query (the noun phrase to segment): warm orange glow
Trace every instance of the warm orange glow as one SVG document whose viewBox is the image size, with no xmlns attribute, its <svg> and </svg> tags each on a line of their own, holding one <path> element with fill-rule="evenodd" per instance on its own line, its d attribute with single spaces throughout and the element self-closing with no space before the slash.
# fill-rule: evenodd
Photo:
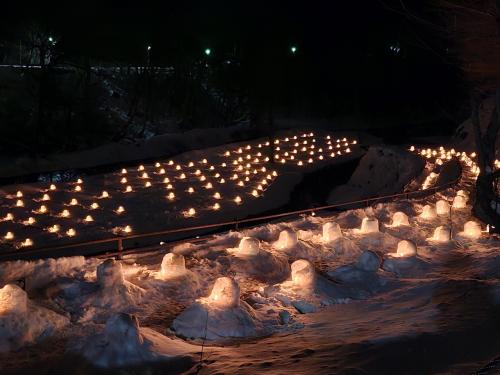
<svg viewBox="0 0 500 375">
<path fill-rule="evenodd" d="M 72 237 L 76 235 L 76 231 L 72 228 L 71 228 L 67 230 L 66 233 L 67 236 Z"/>
</svg>

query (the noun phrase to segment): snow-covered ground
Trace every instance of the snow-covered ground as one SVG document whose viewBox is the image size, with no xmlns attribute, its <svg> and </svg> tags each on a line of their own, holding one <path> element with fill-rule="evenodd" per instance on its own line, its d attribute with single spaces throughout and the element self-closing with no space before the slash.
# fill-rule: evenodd
<svg viewBox="0 0 500 375">
<path fill-rule="evenodd" d="M 82 178 L 73 182 L 57 184 L 43 183 L 5 186 L 0 191 L 2 198 L 0 205 L 0 244 L 5 249 L 23 249 L 109 238 L 118 235 L 134 234 L 230 221 L 236 218 L 240 219 L 285 205 L 289 200 L 290 194 L 306 173 L 337 163 L 359 158 L 363 152 L 354 138 L 336 137 L 327 133 L 284 133 L 274 139 L 258 139 L 252 142 L 237 143 L 184 153 L 172 158 L 121 170 L 111 173 Z"/>
<path fill-rule="evenodd" d="M 421 199 L 399 200 L 335 214 L 323 213 L 216 235 L 201 242 L 179 244 L 170 250 L 128 255 L 121 261 L 77 257 L 31 262 L 8 262 L 0 265 L 0 285 L 25 281 L 27 295 L 11 284 L 0 291 L 0 328 L 9 333 L 0 335 L 0 369 L 11 372 L 33 370 L 39 373 L 67 373 L 76 368 L 82 373 L 96 373 L 95 367 L 128 368 L 138 373 L 178 373 L 190 369 L 202 374 L 221 373 L 255 374 L 263 372 L 272 374 L 381 373 L 388 374 L 471 373 L 499 354 L 500 302 L 500 241 L 486 232 L 486 224 L 476 222 L 471 213 L 469 193 L 477 173 L 472 157 L 454 151 L 414 149 L 427 160 L 424 172 L 414 183 L 427 188 L 440 175 L 442 162 L 455 157 L 463 160 L 463 177 L 458 185 Z M 43 328 L 40 319 L 26 320 L 26 316 L 46 316 Z"/>
</svg>

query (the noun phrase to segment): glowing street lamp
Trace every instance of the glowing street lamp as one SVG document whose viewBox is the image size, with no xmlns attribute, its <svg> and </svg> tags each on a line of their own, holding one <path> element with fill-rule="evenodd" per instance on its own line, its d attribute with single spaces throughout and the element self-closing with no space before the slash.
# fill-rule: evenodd
<svg viewBox="0 0 500 375">
<path fill-rule="evenodd" d="M 296 54 L 297 50 L 297 47 L 293 45 L 293 46 L 290 47 L 290 51 L 292 54 Z"/>
<path fill-rule="evenodd" d="M 210 56 L 212 51 L 211 50 L 210 48 L 206 48 L 204 51 L 204 52 L 206 56 Z"/>
</svg>

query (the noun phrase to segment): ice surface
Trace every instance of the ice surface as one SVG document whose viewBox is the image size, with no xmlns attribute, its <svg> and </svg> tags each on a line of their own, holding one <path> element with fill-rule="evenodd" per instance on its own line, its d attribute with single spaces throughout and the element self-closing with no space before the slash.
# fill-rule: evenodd
<svg viewBox="0 0 500 375">
<path fill-rule="evenodd" d="M 257 238 L 249 237 L 243 237 L 240 242 L 238 248 L 238 252 L 240 255 L 247 256 L 254 256 L 259 254 L 260 246 L 260 242 Z"/>
<path fill-rule="evenodd" d="M 323 237 L 323 241 L 326 243 L 336 240 L 343 237 L 339 224 L 335 222 L 328 222 L 324 224 L 323 225 L 322 229 Z"/>
<path fill-rule="evenodd" d="M 419 215 L 424 219 L 433 219 L 437 217 L 436 209 L 432 206 L 428 204 L 424 206 L 421 214 Z"/>
<path fill-rule="evenodd" d="M 450 213 L 450 207 L 449 203 L 445 200 L 438 200 L 436 203 L 436 211 L 437 215 L 449 215 Z"/>
<path fill-rule="evenodd" d="M 379 232 L 379 224 L 378 219 L 370 217 L 364 217 L 362 221 L 360 231 L 362 233 L 375 233 Z"/>
<path fill-rule="evenodd" d="M 442 242 L 446 242 L 450 241 L 450 231 L 449 227 L 445 226 L 438 226 L 435 230 L 432 239 L 435 241 Z"/>
<path fill-rule="evenodd" d="M 409 221 L 408 216 L 403 212 L 399 211 L 395 213 L 394 214 L 392 220 L 392 226 L 407 226 L 409 225 Z"/>
</svg>

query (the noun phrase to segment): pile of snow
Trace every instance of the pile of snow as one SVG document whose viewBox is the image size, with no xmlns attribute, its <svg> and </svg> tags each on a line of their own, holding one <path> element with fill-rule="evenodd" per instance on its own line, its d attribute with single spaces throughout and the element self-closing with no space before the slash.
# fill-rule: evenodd
<svg viewBox="0 0 500 375">
<path fill-rule="evenodd" d="M 436 209 L 437 215 L 449 215 L 450 211 L 450 207 L 449 203 L 445 200 L 441 200 L 443 199 L 436 201 Z"/>
<path fill-rule="evenodd" d="M 46 337 L 53 335 L 58 330 L 69 323 L 69 319 L 45 308 L 34 305 L 30 305 L 26 292 L 18 286 L 14 284 L 8 284 L 0 289 L 0 352 L 7 352 L 18 349 L 26 344 L 41 340 Z"/>
<path fill-rule="evenodd" d="M 399 211 L 395 213 L 394 214 L 392 218 L 392 226 L 396 226 L 394 227 L 401 226 L 407 226 L 409 225 L 409 221 L 408 216 L 404 213 L 400 211 Z"/>
<path fill-rule="evenodd" d="M 174 278 L 185 275 L 186 273 L 185 259 L 183 255 L 174 253 L 168 253 L 163 257 L 161 265 L 161 278 L 165 279 L 169 279 Z"/>
<path fill-rule="evenodd" d="M 379 231 L 379 223 L 377 218 L 367 217 L 366 217 L 362 219 L 361 227 L 359 230 L 360 233 L 368 234 L 369 233 L 378 233 Z"/>
<path fill-rule="evenodd" d="M 398 243 L 398 244 L 396 253 L 389 254 L 395 257 L 412 257 L 417 255 L 417 248 L 414 242 L 407 240 L 403 240 Z"/>
<path fill-rule="evenodd" d="M 296 233 L 293 229 L 287 228 L 280 232 L 278 240 L 275 242 L 274 246 L 279 249 L 288 249 L 292 248 L 296 246 L 298 242 L 298 238 Z"/>
<path fill-rule="evenodd" d="M 437 215 L 436 211 L 434 207 L 430 205 L 425 205 L 421 214 L 420 215 L 421 218 L 426 219 L 433 219 L 437 217 Z"/>
<path fill-rule="evenodd" d="M 379 195 L 390 195 L 401 191 L 412 179 L 420 174 L 425 165 L 424 161 L 418 156 L 399 148 L 386 146 L 372 146 L 360 161 L 358 166 L 351 177 L 348 183 L 334 189 L 331 193 L 328 199 L 329 204 L 333 204 L 353 200 L 358 200 Z"/>
<path fill-rule="evenodd" d="M 447 242 L 451 240 L 450 230 L 449 227 L 445 226 L 438 226 L 435 230 L 433 235 L 432 240 L 439 242 Z"/>
<path fill-rule="evenodd" d="M 235 280 L 229 277 L 220 277 L 216 281 L 209 297 L 199 299 L 176 318 L 172 324 L 171 328 L 178 336 L 190 339 L 202 339 L 215 340 L 223 338 L 232 338 L 251 337 L 258 336 L 264 333 L 264 329 L 255 312 L 248 304 L 240 300 L 240 290 L 239 286 Z"/>
<path fill-rule="evenodd" d="M 255 256 L 259 254 L 260 248 L 260 242 L 257 238 L 249 237 L 243 237 L 240 242 L 238 248 L 238 254 L 244 256 Z"/>
<path fill-rule="evenodd" d="M 365 251 L 360 256 L 356 265 L 358 269 L 368 272 L 375 272 L 380 268 L 381 264 L 381 260 L 379 256 L 375 253 L 371 251 Z"/>
<path fill-rule="evenodd" d="M 343 237 L 341 229 L 338 223 L 334 222 L 328 222 L 324 224 L 323 223 L 322 232 L 322 236 L 323 242 L 328 243 L 336 240 Z"/>
<path fill-rule="evenodd" d="M 195 347 L 178 340 L 174 340 L 150 330 L 140 328 L 137 318 L 133 315 L 123 313 L 119 313 L 111 316 L 106 322 L 104 333 L 89 337 L 81 349 L 83 356 L 91 363 L 99 367 L 121 367 L 152 362 L 178 360 L 192 361 L 186 354 L 194 351 Z"/>
<path fill-rule="evenodd" d="M 469 221 L 464 224 L 464 229 L 461 235 L 465 236 L 472 239 L 477 239 L 481 237 L 482 233 L 481 225 L 478 222 L 474 221 Z"/>
</svg>

